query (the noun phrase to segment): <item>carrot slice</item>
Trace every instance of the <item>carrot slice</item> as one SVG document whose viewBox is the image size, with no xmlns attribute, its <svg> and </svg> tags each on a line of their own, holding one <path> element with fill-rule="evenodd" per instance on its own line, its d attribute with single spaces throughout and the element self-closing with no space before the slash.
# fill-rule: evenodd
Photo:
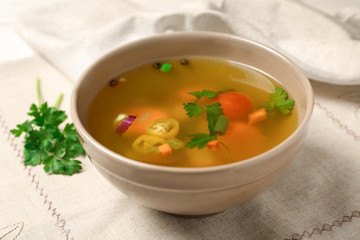
<svg viewBox="0 0 360 240">
<path fill-rule="evenodd" d="M 158 150 L 160 151 L 162 155 L 167 155 L 172 153 L 172 150 L 170 146 L 168 146 L 170 145 L 166 143 L 164 144 L 163 144 L 159 146 L 158 145 Z"/>
<path fill-rule="evenodd" d="M 213 141 L 209 141 L 207 144 L 207 147 L 212 150 L 214 150 L 218 149 L 219 143 L 219 141 L 217 140 L 211 140 Z"/>
<path fill-rule="evenodd" d="M 265 135 L 258 129 L 256 125 L 253 125 L 246 123 L 238 121 L 239 122 L 230 122 L 229 125 L 228 130 L 224 136 L 218 136 L 218 140 L 228 147 L 233 155 L 240 159 L 251 157 L 258 154 L 261 150 L 266 139 Z M 219 148 L 220 152 L 222 148 Z M 227 151 L 222 151 L 225 153 Z"/>
<path fill-rule="evenodd" d="M 262 109 L 259 109 L 249 114 L 248 119 L 248 123 L 251 124 L 252 124 L 265 120 L 267 116 L 266 115 L 266 110 L 264 108 L 260 108 Z"/>
<path fill-rule="evenodd" d="M 218 95 L 216 101 L 220 103 L 221 107 L 224 111 L 224 115 L 232 120 L 248 121 L 247 120 L 247 118 L 249 114 L 253 111 L 253 104 L 250 98 L 243 94 L 238 92 L 231 91 L 229 92 L 225 92 Z"/>
</svg>

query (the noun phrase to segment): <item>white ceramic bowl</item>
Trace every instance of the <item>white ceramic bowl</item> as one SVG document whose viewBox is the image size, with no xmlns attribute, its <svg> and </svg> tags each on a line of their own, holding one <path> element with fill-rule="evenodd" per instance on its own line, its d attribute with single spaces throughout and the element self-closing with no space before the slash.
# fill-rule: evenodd
<svg viewBox="0 0 360 240">
<path fill-rule="evenodd" d="M 128 197 L 147 207 L 171 213 L 187 215 L 197 215 L 215 213 L 241 204 L 249 200 L 270 186 L 274 181 L 280 177 L 302 144 L 313 107 L 313 92 L 308 79 L 298 67 L 289 58 L 266 46 L 231 35 L 203 32 L 191 32 L 160 35 L 136 41 L 117 48 L 94 63 L 78 80 L 73 91 L 71 103 L 71 115 L 84 148 L 93 164 L 104 177 Z M 103 88 L 111 78 L 134 66 L 159 59 L 191 55 L 198 56 L 208 56 L 226 59 L 246 64 L 265 72 L 279 81 L 287 90 L 295 101 L 299 116 L 299 122 L 296 131 L 282 143 L 270 150 L 258 156 L 239 162 L 212 167 L 186 168 L 167 167 L 148 164 L 130 159 L 113 152 L 102 145 L 91 136 L 87 130 L 87 114 L 90 103 L 99 90 Z"/>
</svg>

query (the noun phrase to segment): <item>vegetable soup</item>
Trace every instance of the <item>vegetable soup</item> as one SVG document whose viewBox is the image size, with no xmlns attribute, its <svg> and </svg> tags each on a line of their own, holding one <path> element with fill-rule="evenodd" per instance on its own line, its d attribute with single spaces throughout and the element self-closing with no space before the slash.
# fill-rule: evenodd
<svg viewBox="0 0 360 240">
<path fill-rule="evenodd" d="M 219 165 L 244 160 L 262 153 L 274 147 L 284 140 L 296 129 L 298 118 L 294 100 L 289 97 L 287 92 L 276 80 L 265 74 L 252 68 L 238 63 L 215 58 L 189 57 L 183 58 L 163 59 L 142 65 L 129 70 L 110 80 L 106 86 L 99 92 L 90 105 L 87 124 L 87 128 L 94 138 L 102 144 L 113 151 L 129 158 L 144 162 L 160 165 L 179 167 L 201 167 Z"/>
</svg>

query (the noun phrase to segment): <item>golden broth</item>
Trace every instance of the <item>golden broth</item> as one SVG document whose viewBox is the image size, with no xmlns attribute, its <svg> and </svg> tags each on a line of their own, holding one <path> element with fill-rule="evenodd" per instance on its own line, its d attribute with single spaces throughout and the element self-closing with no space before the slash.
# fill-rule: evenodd
<svg viewBox="0 0 360 240">
<path fill-rule="evenodd" d="M 95 97 L 89 109 L 87 127 L 92 136 L 102 144 L 113 151 L 129 158 L 144 162 L 161 165 L 180 167 L 199 167 L 219 165 L 243 160 L 260 154 L 277 145 L 288 137 L 297 128 L 297 112 L 295 107 L 288 116 L 277 112 L 269 114 L 265 120 L 251 125 L 244 121 L 234 121 L 230 120 L 226 134 L 218 137 L 219 141 L 226 145 L 230 152 L 221 143 L 216 150 L 205 147 L 201 149 L 184 147 L 178 150 L 173 150 L 171 154 L 165 155 L 158 153 L 145 154 L 135 151 L 132 145 L 136 138 L 145 133 L 146 125 L 153 120 L 159 118 L 173 118 L 179 121 L 179 132 L 176 137 L 186 143 L 192 138 L 187 135 L 199 133 L 209 133 L 208 124 L 205 113 L 196 117 L 188 118 L 183 103 L 195 102 L 197 98 L 187 93 L 206 89 L 214 92 L 232 90 L 242 93 L 249 97 L 253 103 L 253 111 L 261 108 L 269 99 L 270 94 L 279 83 L 270 77 L 251 68 L 236 63 L 218 59 L 194 57 L 188 57 L 189 63 L 185 65 L 180 63 L 181 58 L 158 61 L 172 64 L 172 69 L 168 72 L 163 72 L 153 66 L 154 62 L 140 66 L 123 73 L 115 78 L 118 84 L 114 86 L 106 85 Z M 137 117 L 134 122 L 125 133 L 121 135 L 116 132 L 114 120 L 121 113 Z M 201 98 L 199 103 L 206 104 L 213 104 L 215 100 Z"/>
</svg>

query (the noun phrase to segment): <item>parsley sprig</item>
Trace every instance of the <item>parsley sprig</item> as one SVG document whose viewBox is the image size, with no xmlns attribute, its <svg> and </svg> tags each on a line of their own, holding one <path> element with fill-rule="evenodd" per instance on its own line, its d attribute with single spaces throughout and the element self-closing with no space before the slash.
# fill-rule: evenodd
<svg viewBox="0 0 360 240">
<path fill-rule="evenodd" d="M 184 108 L 190 118 L 200 116 L 205 112 L 208 124 L 209 134 L 203 133 L 199 133 L 188 135 L 188 137 L 192 137 L 188 143 L 185 146 L 191 149 L 194 148 L 202 149 L 206 146 L 209 141 L 217 140 L 217 136 L 225 134 L 227 129 L 229 119 L 223 115 L 223 110 L 220 103 L 216 102 L 208 106 L 205 106 L 199 103 L 199 100 L 204 97 L 209 98 L 213 98 L 223 92 L 215 92 L 208 90 L 201 90 L 203 91 L 189 92 L 187 93 L 194 96 L 198 99 L 194 102 L 184 103 Z M 274 90 L 270 95 L 269 101 L 265 103 L 264 107 L 267 112 L 274 112 L 274 110 L 278 111 L 283 114 L 289 114 L 294 107 L 295 101 L 288 98 L 288 94 L 285 90 L 278 86 Z M 229 151 L 229 149 L 222 142 L 218 142 L 221 144 Z"/>
<path fill-rule="evenodd" d="M 198 99 L 196 100 L 200 100 L 200 98 L 204 97 L 213 98 L 217 96 L 217 92 L 216 94 L 215 92 L 208 90 L 205 89 L 201 91 L 189 92 L 187 93 L 194 96 Z"/>
<path fill-rule="evenodd" d="M 59 126 L 63 123 L 67 117 L 64 111 L 58 109 L 63 95 L 60 95 L 54 107 L 49 107 L 47 103 L 42 103 L 42 100 L 40 90 L 40 81 L 38 78 L 37 83 L 37 94 L 39 103 L 39 107 L 32 103 L 28 115 L 32 117 L 32 120 L 27 120 L 23 123 L 16 126 L 16 128 L 11 130 L 11 132 L 15 137 L 19 137 L 24 133 L 24 165 L 38 166 L 43 163 L 45 172 L 55 174 L 73 175 L 82 169 L 80 161 L 73 159 L 81 155 L 86 154 L 78 139 L 76 130 L 74 124 L 67 123 L 62 130 Z"/>
<path fill-rule="evenodd" d="M 275 110 L 275 109 L 279 111 L 283 114 L 289 114 L 292 109 L 293 109 L 295 102 L 293 99 L 289 99 L 288 97 L 288 93 L 283 89 L 281 87 L 277 86 L 274 91 L 274 92 L 270 94 L 270 99 L 265 105 L 265 110 L 268 111 Z"/>
<path fill-rule="evenodd" d="M 209 134 L 203 133 L 192 134 L 187 136 L 193 137 L 185 146 L 191 149 L 197 147 L 199 150 L 205 147 L 209 141 L 217 140 L 217 134 L 224 134 L 226 131 L 228 120 L 228 118 L 223 115 L 223 110 L 220 103 L 216 102 L 208 106 L 205 106 L 197 102 L 203 97 L 212 98 L 217 97 L 217 93 L 209 90 L 201 90 L 203 91 L 189 92 L 187 93 L 194 96 L 198 99 L 194 102 L 184 103 L 184 109 L 186 110 L 187 114 L 190 118 L 199 116 L 203 113 L 206 113 L 206 116 L 208 124 Z"/>
<path fill-rule="evenodd" d="M 217 136 L 215 135 L 210 135 L 203 133 L 197 133 L 199 134 L 186 135 L 191 137 L 194 137 L 186 144 L 186 148 L 187 147 L 191 149 L 196 148 L 201 149 L 205 147 L 209 141 L 216 140 L 217 140 Z"/>
<path fill-rule="evenodd" d="M 184 108 L 187 112 L 187 114 L 191 119 L 191 117 L 195 117 L 201 115 L 204 111 L 206 114 L 208 123 L 208 127 L 211 135 L 212 133 L 213 135 L 214 128 L 217 120 L 219 116 L 223 114 L 223 110 L 220 103 L 216 102 L 215 103 L 208 106 L 204 106 L 196 102 L 194 103 L 188 103 L 184 104 Z"/>
</svg>

